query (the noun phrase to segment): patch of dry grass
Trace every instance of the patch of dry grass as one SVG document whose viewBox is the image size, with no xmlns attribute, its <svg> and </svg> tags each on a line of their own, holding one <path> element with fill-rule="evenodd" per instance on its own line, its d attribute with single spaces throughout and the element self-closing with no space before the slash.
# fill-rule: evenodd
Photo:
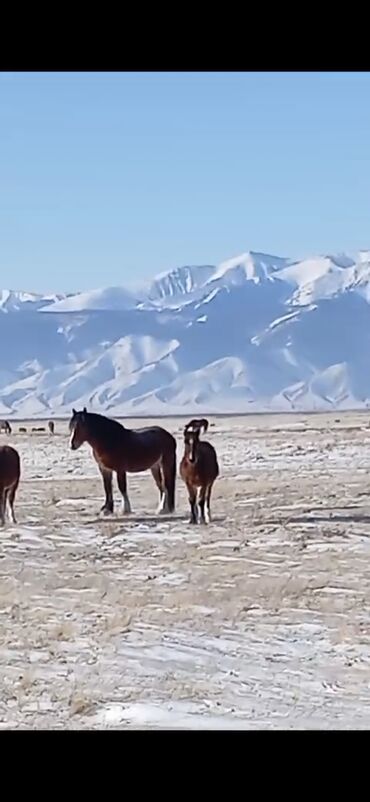
<svg viewBox="0 0 370 802">
<path fill-rule="evenodd" d="M 360 417 L 342 415 L 340 428 L 333 432 L 333 418 L 301 416 L 301 432 L 288 428 L 297 420 L 290 416 L 216 420 L 210 436 L 218 451 L 222 472 L 213 492 L 213 523 L 208 527 L 188 527 L 188 504 L 184 485 L 178 480 L 178 517 L 156 519 L 157 492 L 150 474 L 129 476 L 129 491 L 134 514 L 123 521 L 119 504 L 113 520 L 100 519 L 98 514 L 102 501 L 102 485 L 88 449 L 71 456 L 62 423 L 56 439 L 15 435 L 25 465 L 16 503 L 19 526 L 4 528 L 0 541 L 0 716 L 18 727 L 94 727 L 95 714 L 114 701 L 144 704 L 156 698 L 165 708 L 175 700 L 190 702 L 221 716 L 242 714 L 249 723 L 287 722 L 293 700 L 299 723 L 320 721 L 326 726 L 370 721 L 370 706 L 364 701 L 370 639 L 370 572 L 368 526 L 369 516 L 366 442 Z M 163 424 L 175 432 L 180 423 L 168 421 Z M 346 466 L 346 448 L 350 448 L 351 462 Z"/>
</svg>

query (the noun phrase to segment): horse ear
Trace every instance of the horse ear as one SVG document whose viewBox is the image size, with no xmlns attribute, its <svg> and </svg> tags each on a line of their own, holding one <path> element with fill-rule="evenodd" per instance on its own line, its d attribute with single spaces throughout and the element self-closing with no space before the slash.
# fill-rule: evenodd
<svg viewBox="0 0 370 802">
<path fill-rule="evenodd" d="M 72 409 L 72 414 L 75 415 L 78 413 L 76 411 L 73 407 Z"/>
<path fill-rule="evenodd" d="M 200 422 L 195 419 L 193 419 L 187 423 L 184 429 L 184 435 L 188 432 L 190 431 L 193 435 L 199 435 L 199 423 Z"/>
<path fill-rule="evenodd" d="M 185 429 L 186 431 L 190 429 L 192 430 L 197 428 L 197 421 L 194 419 L 193 419 L 187 423 Z"/>
<path fill-rule="evenodd" d="M 84 406 L 83 411 L 84 415 L 88 414 L 87 413 L 87 408 L 85 407 Z"/>
</svg>

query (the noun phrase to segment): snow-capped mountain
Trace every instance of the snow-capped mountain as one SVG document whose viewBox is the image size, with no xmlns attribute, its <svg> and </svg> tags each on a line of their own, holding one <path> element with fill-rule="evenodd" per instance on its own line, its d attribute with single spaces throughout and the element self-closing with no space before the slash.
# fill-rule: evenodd
<svg viewBox="0 0 370 802">
<path fill-rule="evenodd" d="M 20 292 L 4 289 L 0 291 L 0 312 L 6 313 L 10 311 L 16 311 L 28 309 L 48 308 L 48 306 L 61 301 L 67 297 L 63 294 L 42 295 L 26 292 Z"/>
<path fill-rule="evenodd" d="M 353 258 L 344 254 L 310 257 L 297 260 L 249 251 L 215 266 L 181 266 L 136 289 L 111 287 L 74 294 L 43 295 L 0 290 L 0 416 L 10 417 L 69 415 L 72 406 L 119 415 L 181 414 L 303 409 L 357 408 L 370 406 L 370 251 L 361 251 Z"/>
</svg>

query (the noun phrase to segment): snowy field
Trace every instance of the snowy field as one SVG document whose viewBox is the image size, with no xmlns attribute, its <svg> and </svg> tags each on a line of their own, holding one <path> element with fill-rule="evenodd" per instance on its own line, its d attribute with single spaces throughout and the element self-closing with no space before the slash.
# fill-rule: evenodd
<svg viewBox="0 0 370 802">
<path fill-rule="evenodd" d="M 338 413 L 330 415 L 271 415 L 240 418 L 210 418 L 209 438 L 217 448 L 221 470 L 213 495 L 214 522 L 209 527 L 189 526 L 187 497 L 180 478 L 177 484 L 177 510 L 174 516 L 156 517 L 157 491 L 150 473 L 128 477 L 133 516 L 122 518 L 120 504 L 112 519 L 100 519 L 98 512 L 103 502 L 102 484 L 88 445 L 77 452 L 70 452 L 66 422 L 56 422 L 56 435 L 29 433 L 34 423 L 13 423 L 13 436 L 0 435 L 0 443 L 12 443 L 20 452 L 23 474 L 15 505 L 17 525 L 7 524 L 0 534 L 0 728 L 241 728 L 370 728 L 370 421 L 365 413 Z M 182 452 L 182 420 L 168 419 L 161 423 L 178 437 L 178 458 Z M 129 421 L 129 426 L 147 425 L 148 421 Z M 18 425 L 27 425 L 27 434 L 18 433 Z"/>
</svg>

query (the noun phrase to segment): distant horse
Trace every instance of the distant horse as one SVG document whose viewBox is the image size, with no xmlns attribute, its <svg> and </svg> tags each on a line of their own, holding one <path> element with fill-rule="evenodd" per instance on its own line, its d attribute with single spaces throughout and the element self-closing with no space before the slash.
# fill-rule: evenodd
<svg viewBox="0 0 370 802">
<path fill-rule="evenodd" d="M 53 421 L 48 421 L 48 427 L 50 434 L 54 435 L 55 428 L 54 423 Z"/>
<path fill-rule="evenodd" d="M 5 421 L 1 421 L 0 426 L 0 434 L 3 430 L 6 434 L 11 434 L 12 430 L 10 425 L 8 421 L 6 419 Z"/>
<path fill-rule="evenodd" d="M 32 432 L 44 432 L 46 431 L 44 427 L 32 427 Z"/>
<path fill-rule="evenodd" d="M 26 433 L 27 431 L 26 427 L 19 427 L 19 432 L 22 433 Z"/>
<path fill-rule="evenodd" d="M 193 419 L 184 427 L 184 455 L 180 464 L 180 475 L 187 486 L 191 511 L 190 523 L 194 524 L 198 523 L 197 504 L 197 492 L 199 488 L 198 504 L 202 523 L 209 523 L 211 519 L 210 512 L 210 501 L 213 484 L 220 473 L 215 449 L 209 442 L 199 440 L 201 430 L 207 431 L 209 422 L 205 419 Z"/>
<path fill-rule="evenodd" d="M 70 445 L 72 450 L 76 450 L 85 442 L 89 443 L 103 479 L 106 498 L 102 510 L 106 514 L 113 513 L 112 473 L 116 471 L 118 487 L 123 497 L 123 512 L 128 514 L 132 511 L 127 491 L 126 473 L 137 473 L 150 469 L 160 493 L 159 513 L 173 512 L 175 508 L 176 456 L 176 440 L 169 432 L 158 426 L 143 428 L 135 430 L 127 429 L 117 421 L 98 414 L 90 413 L 85 408 L 81 411 L 74 410 L 68 426 L 71 436 Z"/>
<path fill-rule="evenodd" d="M 0 525 L 4 525 L 5 521 L 6 502 L 8 501 L 9 511 L 9 516 L 12 523 L 16 523 L 14 512 L 14 500 L 20 477 L 20 460 L 18 452 L 13 448 L 9 446 L 0 446 Z"/>
</svg>

